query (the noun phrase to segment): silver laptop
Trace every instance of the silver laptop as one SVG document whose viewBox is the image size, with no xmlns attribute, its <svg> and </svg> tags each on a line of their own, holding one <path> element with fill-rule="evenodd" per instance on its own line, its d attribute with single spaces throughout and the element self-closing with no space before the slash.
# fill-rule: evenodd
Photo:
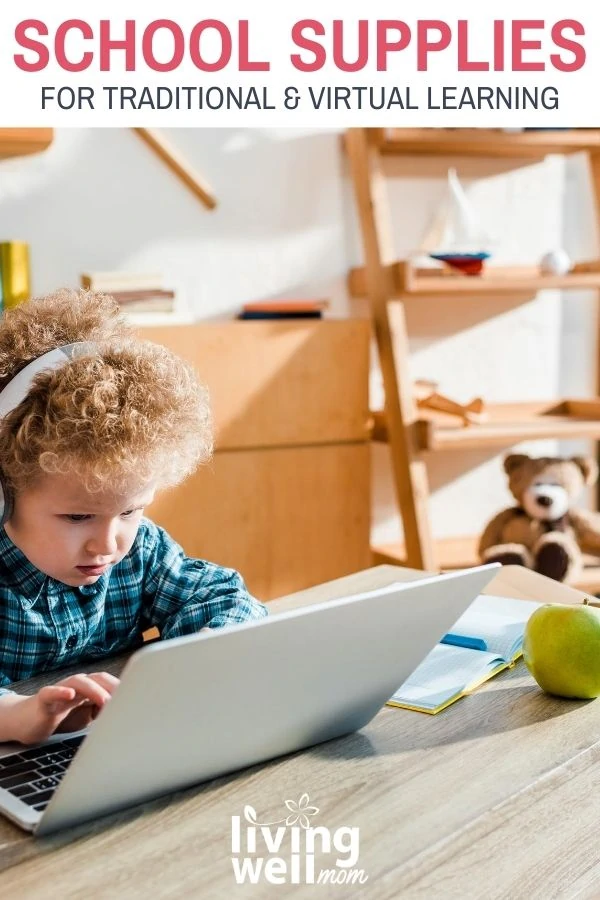
<svg viewBox="0 0 600 900">
<path fill-rule="evenodd" d="M 0 811 L 23 828 L 42 835 L 352 732 L 367 724 L 493 577 L 498 565 L 490 565 L 388 587 L 279 614 L 256 621 L 152 644 L 135 652 L 126 664 L 117 692 L 85 734 L 56 736 L 38 746 L 3 745 L 8 754 L 0 756 Z"/>
</svg>

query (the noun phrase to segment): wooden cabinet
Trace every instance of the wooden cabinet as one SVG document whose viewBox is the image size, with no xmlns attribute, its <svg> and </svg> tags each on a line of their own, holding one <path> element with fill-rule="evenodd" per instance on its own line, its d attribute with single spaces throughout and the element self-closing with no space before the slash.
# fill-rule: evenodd
<svg viewBox="0 0 600 900">
<path fill-rule="evenodd" d="M 289 322 L 236 322 L 137 328 L 142 337 L 161 343 L 191 362 L 209 387 L 215 422 L 216 448 L 214 459 L 179 487 L 160 494 L 147 513 L 181 543 L 187 553 L 239 569 L 252 592 L 262 599 L 271 599 L 369 566 L 370 490 L 368 386 L 369 352 L 369 324 L 359 320 L 309 320 Z"/>
</svg>

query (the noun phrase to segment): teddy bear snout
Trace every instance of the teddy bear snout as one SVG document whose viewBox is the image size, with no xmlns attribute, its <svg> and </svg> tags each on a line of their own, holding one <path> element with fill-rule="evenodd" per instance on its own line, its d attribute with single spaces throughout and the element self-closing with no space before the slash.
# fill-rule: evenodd
<svg viewBox="0 0 600 900">
<path fill-rule="evenodd" d="M 557 520 L 564 516 L 569 507 L 569 495 L 563 486 L 549 483 L 531 485 L 525 492 L 522 500 L 523 506 L 528 514 L 534 519 L 549 521 Z"/>
</svg>

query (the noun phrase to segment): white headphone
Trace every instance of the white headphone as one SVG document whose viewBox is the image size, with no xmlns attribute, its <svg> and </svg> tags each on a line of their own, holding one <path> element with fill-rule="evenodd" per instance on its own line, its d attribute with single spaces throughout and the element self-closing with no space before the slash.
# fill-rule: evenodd
<svg viewBox="0 0 600 900">
<path fill-rule="evenodd" d="M 97 348 L 95 344 L 87 342 L 77 342 L 56 348 L 31 361 L 13 377 L 0 392 L 0 419 L 4 418 L 24 400 L 32 386 L 35 376 L 40 372 L 58 368 L 76 356 L 91 352 Z M 13 512 L 13 500 L 12 493 L 4 480 L 0 469 L 0 526 L 2 528 Z"/>
</svg>

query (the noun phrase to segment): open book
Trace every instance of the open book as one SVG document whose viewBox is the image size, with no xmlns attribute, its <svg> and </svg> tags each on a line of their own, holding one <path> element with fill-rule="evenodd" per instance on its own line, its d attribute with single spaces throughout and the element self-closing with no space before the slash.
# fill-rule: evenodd
<svg viewBox="0 0 600 900">
<path fill-rule="evenodd" d="M 525 626 L 529 617 L 541 604 L 529 601 L 486 595 L 481 595 L 476 599 L 448 633 L 394 694 L 387 704 L 434 714 L 450 705 L 502 670 L 514 664 L 521 654 Z"/>
</svg>

